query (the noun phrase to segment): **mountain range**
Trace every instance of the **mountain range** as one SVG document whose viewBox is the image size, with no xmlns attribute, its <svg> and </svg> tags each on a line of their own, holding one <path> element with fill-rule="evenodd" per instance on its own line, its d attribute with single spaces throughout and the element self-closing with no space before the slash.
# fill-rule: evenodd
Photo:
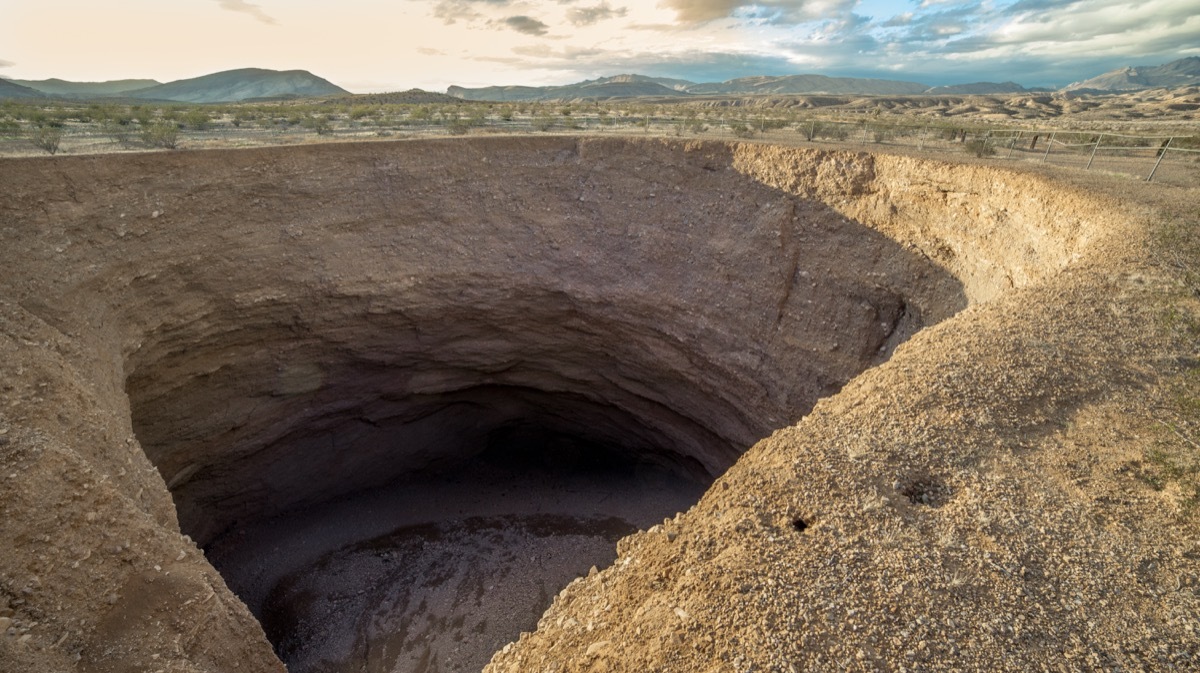
<svg viewBox="0 0 1200 673">
<path fill-rule="evenodd" d="M 911 81 L 823 76 L 814 74 L 742 77 L 721 82 L 696 82 L 631 74 L 602 78 L 558 86 L 495 86 L 476 88 L 450 86 L 446 94 L 457 99 L 477 101 L 560 101 L 635 98 L 678 99 L 720 96 L 789 95 L 883 95 L 887 96 L 1005 94 L 1042 93 L 1049 89 L 1028 89 L 1014 82 L 981 82 L 934 87 Z M 165 83 L 145 79 L 102 82 L 71 82 L 58 79 L 38 80 L 12 80 L 0 78 L 0 98 L 62 98 L 86 100 L 100 98 L 197 103 L 222 103 L 271 99 L 350 95 L 346 90 L 304 70 L 281 71 L 247 68 Z M 1066 86 L 1063 91 L 1079 93 L 1108 93 L 1200 85 L 1200 57 L 1189 57 L 1162 65 L 1122 68 Z"/>
<path fill-rule="evenodd" d="M 120 80 L 104 82 L 71 82 L 58 79 L 40 80 L 0 80 L 0 98 L 57 97 L 75 99 L 112 98 L 193 103 L 223 103 L 265 99 L 299 98 L 343 94 L 350 94 L 346 90 L 304 70 L 278 71 L 252 68 L 222 72 L 160 84 L 154 80 Z"/>
<path fill-rule="evenodd" d="M 1068 85 L 1064 90 L 1082 92 L 1094 91 L 1099 92 L 1120 92 L 1141 90 L 1155 88 L 1170 88 L 1200 84 L 1200 56 L 1193 56 L 1157 66 L 1141 66 L 1120 68 L 1086 80 Z"/>
<path fill-rule="evenodd" d="M 6 80 L 37 91 L 46 94 L 68 98 L 85 98 L 116 96 L 162 84 L 156 80 L 144 79 L 131 79 L 100 82 L 73 82 L 54 78 L 43 80 Z"/>
<path fill-rule="evenodd" d="M 969 95 L 1038 93 L 1050 91 L 1044 88 L 1028 88 L 1013 82 L 980 82 L 933 87 L 917 82 L 804 74 L 785 76 L 755 76 L 732 79 L 723 82 L 697 83 L 684 80 L 655 78 L 638 75 L 622 75 L 561 86 L 532 87 L 524 86 L 497 86 L 480 88 L 448 87 L 448 95 L 467 100 L 516 101 L 585 100 L 639 96 L 668 97 L 697 96 L 804 95 L 815 94 L 840 95 L 850 94 L 873 95 Z M 1163 65 L 1122 68 L 1066 87 L 1067 91 L 1101 93 L 1200 85 L 1200 57 L 1190 57 Z"/>
</svg>

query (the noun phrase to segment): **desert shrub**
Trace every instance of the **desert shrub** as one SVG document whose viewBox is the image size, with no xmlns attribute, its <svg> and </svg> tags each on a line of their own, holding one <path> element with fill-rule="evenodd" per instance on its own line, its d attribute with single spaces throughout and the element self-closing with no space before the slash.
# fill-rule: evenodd
<svg viewBox="0 0 1200 673">
<path fill-rule="evenodd" d="M 319 135 L 328 135 L 333 133 L 330 116 L 326 115 L 314 115 L 303 117 L 300 123 L 302 127 Z"/>
<path fill-rule="evenodd" d="M 983 138 L 976 138 L 964 143 L 964 151 L 973 154 L 977 157 L 982 157 L 995 155 L 996 151 L 993 145 Z"/>
<path fill-rule="evenodd" d="M 124 146 L 128 145 L 132 136 L 131 121 L 121 118 L 109 118 L 102 122 L 101 127 L 101 131 L 115 142 Z"/>
<path fill-rule="evenodd" d="M 34 146 L 52 155 L 56 154 L 59 149 L 62 136 L 62 131 L 60 127 L 47 125 L 35 128 L 31 136 L 31 140 Z"/>
<path fill-rule="evenodd" d="M 0 120 L 0 135 L 14 135 L 20 132 L 21 127 L 20 123 L 12 119 Z"/>
<path fill-rule="evenodd" d="M 469 120 L 460 118 L 453 118 L 447 124 L 447 131 L 452 135 L 466 135 L 469 131 L 472 125 Z"/>
<path fill-rule="evenodd" d="M 513 108 L 509 107 L 505 107 L 507 108 L 502 108 L 499 114 L 500 119 L 506 122 L 512 122 L 515 114 Z"/>
<path fill-rule="evenodd" d="M 179 130 L 178 124 L 170 121 L 157 121 L 142 127 L 141 136 L 143 142 L 148 146 L 166 149 L 177 149 Z"/>
<path fill-rule="evenodd" d="M 209 114 L 205 111 L 197 108 L 193 108 L 182 115 L 182 123 L 188 128 L 199 131 L 207 130 L 209 128 L 211 121 Z"/>
<path fill-rule="evenodd" d="M 743 138 L 749 138 L 753 137 L 755 132 L 754 129 L 741 122 L 736 122 L 730 125 L 730 130 L 736 137 Z"/>
<path fill-rule="evenodd" d="M 476 127 L 485 126 L 487 122 L 487 109 L 482 107 L 477 108 L 472 108 L 469 112 L 467 119 L 467 123 L 471 126 Z"/>
<path fill-rule="evenodd" d="M 351 108 L 349 115 L 350 119 L 356 121 L 372 116 L 376 113 L 376 109 L 370 106 L 361 105 Z"/>
<path fill-rule="evenodd" d="M 136 105 L 131 108 L 131 113 L 141 126 L 144 127 L 149 126 L 153 120 L 153 112 L 149 109 L 140 105 Z"/>
<path fill-rule="evenodd" d="M 818 125 L 818 135 L 828 140 L 843 141 L 849 139 L 849 130 L 844 126 L 835 124 L 829 125 Z"/>
<path fill-rule="evenodd" d="M 545 132 L 554 128 L 555 124 L 555 120 L 547 114 L 540 114 L 532 120 L 533 127 L 536 131 Z"/>
</svg>

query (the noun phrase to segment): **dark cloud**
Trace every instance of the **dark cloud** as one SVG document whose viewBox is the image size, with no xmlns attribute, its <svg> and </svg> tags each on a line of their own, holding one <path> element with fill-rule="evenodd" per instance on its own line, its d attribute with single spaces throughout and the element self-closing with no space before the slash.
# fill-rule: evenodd
<svg viewBox="0 0 1200 673">
<path fill-rule="evenodd" d="M 218 0 L 219 6 L 223 9 L 230 11 L 248 14 L 257 20 L 264 23 L 272 25 L 278 24 L 276 20 L 264 12 L 258 5 L 242 0 Z"/>
<path fill-rule="evenodd" d="M 518 15 L 505 18 L 501 23 L 518 32 L 525 34 L 539 36 L 544 35 L 548 32 L 549 27 L 546 23 L 528 16 Z"/>
<path fill-rule="evenodd" d="M 567 10 L 566 17 L 574 26 L 584 26 L 615 18 L 624 17 L 627 13 L 627 9 L 623 7 L 614 9 L 606 1 L 591 7 L 575 7 Z"/>
</svg>

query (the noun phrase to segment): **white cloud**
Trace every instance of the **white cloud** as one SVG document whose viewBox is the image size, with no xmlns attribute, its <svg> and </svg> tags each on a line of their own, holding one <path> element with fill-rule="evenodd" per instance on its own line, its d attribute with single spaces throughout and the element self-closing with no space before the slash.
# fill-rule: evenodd
<svg viewBox="0 0 1200 673">
<path fill-rule="evenodd" d="M 260 6 L 243 0 L 218 0 L 219 5 L 223 9 L 235 12 L 248 14 L 261 22 L 272 25 L 277 24 L 276 20 L 264 12 Z"/>
</svg>

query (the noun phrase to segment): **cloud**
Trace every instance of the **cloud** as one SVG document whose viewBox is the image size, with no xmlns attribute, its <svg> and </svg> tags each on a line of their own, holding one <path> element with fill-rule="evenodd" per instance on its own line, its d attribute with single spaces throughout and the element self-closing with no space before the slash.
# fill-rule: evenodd
<svg viewBox="0 0 1200 673">
<path fill-rule="evenodd" d="M 13 62 L 2 59 L 0 59 L 0 68 L 5 68 L 15 66 L 13 65 L 17 65 Z"/>
<path fill-rule="evenodd" d="M 857 0 L 661 0 L 659 6 L 674 10 L 680 22 L 698 24 L 739 15 L 745 18 L 759 19 L 769 23 L 799 23 L 805 21 L 833 17 L 849 11 L 857 4 Z"/>
<path fill-rule="evenodd" d="M 218 0 L 220 7 L 226 10 L 248 14 L 261 22 L 271 25 L 277 24 L 276 20 L 264 12 L 258 5 L 242 0 Z"/>
<path fill-rule="evenodd" d="M 627 9 L 623 7 L 615 9 L 610 6 L 608 2 L 604 1 L 597 5 L 590 7 L 577 7 L 567 10 L 566 17 L 569 22 L 576 26 L 588 26 L 606 20 L 623 17 L 627 14 Z"/>
<path fill-rule="evenodd" d="M 443 56 L 448 55 L 443 51 L 435 48 L 427 47 L 418 47 L 417 52 L 423 55 L 434 56 Z"/>
<path fill-rule="evenodd" d="M 467 21 L 474 21 L 484 17 L 475 7 L 479 6 L 485 6 L 502 7 L 510 4 L 510 0 L 439 0 L 433 7 L 433 16 L 442 19 L 444 23 L 448 25 L 453 24 L 460 20 Z"/>
<path fill-rule="evenodd" d="M 544 35 L 549 31 L 549 27 L 546 23 L 528 16 L 519 15 L 505 18 L 501 23 L 520 33 L 538 36 Z"/>
<path fill-rule="evenodd" d="M 554 49 L 547 45 L 540 44 L 514 47 L 511 52 L 522 57 L 553 60 L 560 62 L 572 62 L 604 56 L 607 52 L 601 49 L 592 47 L 566 47 L 562 49 Z"/>
</svg>

